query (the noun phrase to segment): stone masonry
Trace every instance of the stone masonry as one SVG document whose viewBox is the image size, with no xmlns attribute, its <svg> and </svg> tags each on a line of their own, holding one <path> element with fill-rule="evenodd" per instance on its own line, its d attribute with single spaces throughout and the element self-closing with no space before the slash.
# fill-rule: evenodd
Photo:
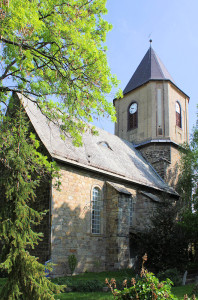
<svg viewBox="0 0 198 300">
<path fill-rule="evenodd" d="M 118 191 L 109 184 L 110 180 L 107 176 L 102 176 L 94 172 L 60 164 L 61 169 L 62 181 L 61 192 L 53 188 L 52 195 L 52 211 L 51 256 L 52 262 L 56 264 L 52 275 L 61 276 L 69 273 L 68 256 L 74 253 L 77 258 L 78 262 L 75 272 L 79 273 L 87 271 L 99 271 L 129 267 L 131 260 L 130 256 L 129 239 L 130 230 L 139 232 L 149 225 L 150 216 L 153 212 L 153 208 L 156 204 L 149 198 L 141 194 L 141 192 L 151 190 L 144 187 L 133 184 L 122 184 L 131 195 L 126 195 Z M 92 191 L 95 186 L 99 187 L 102 191 L 101 212 L 101 234 L 91 234 L 91 204 Z M 129 222 L 129 201 L 132 197 L 134 203 L 133 222 L 131 228 Z M 156 195 L 162 197 L 161 192 Z M 153 190 L 152 193 L 157 194 Z"/>
</svg>

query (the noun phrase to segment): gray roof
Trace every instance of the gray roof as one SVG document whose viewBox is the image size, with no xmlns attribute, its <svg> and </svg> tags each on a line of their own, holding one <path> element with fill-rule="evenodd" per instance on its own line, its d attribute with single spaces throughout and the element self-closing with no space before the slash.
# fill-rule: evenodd
<svg viewBox="0 0 198 300">
<path fill-rule="evenodd" d="M 139 184 L 156 189 L 165 191 L 172 194 L 176 194 L 174 190 L 168 186 L 147 162 L 143 158 L 139 151 L 129 142 L 98 128 L 99 135 L 92 135 L 88 130 L 83 136 L 83 147 L 75 147 L 72 143 L 72 139 L 66 135 L 65 141 L 61 137 L 61 133 L 58 126 L 46 118 L 37 107 L 35 103 L 29 100 L 23 96 L 19 95 L 31 122 L 40 139 L 50 154 L 52 158 L 97 172 L 103 174 L 110 175 L 123 180 Z"/>
<path fill-rule="evenodd" d="M 155 202 L 162 202 L 159 197 L 158 197 L 155 195 L 151 193 L 146 192 L 142 192 L 140 193 L 146 196 Z"/>
<path fill-rule="evenodd" d="M 130 80 L 125 88 L 123 92 L 125 94 L 129 92 L 142 85 L 151 80 L 168 80 L 175 84 L 173 79 L 154 50 L 150 47 L 141 62 Z"/>
<path fill-rule="evenodd" d="M 125 194 L 129 196 L 132 194 L 125 188 L 125 186 L 118 184 L 116 184 L 112 182 L 106 182 L 111 186 L 117 191 L 120 193 Z"/>
</svg>

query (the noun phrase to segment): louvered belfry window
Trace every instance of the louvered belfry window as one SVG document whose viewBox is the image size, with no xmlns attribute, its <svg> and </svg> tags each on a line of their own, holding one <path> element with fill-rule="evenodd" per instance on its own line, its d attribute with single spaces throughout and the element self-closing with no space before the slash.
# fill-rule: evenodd
<svg viewBox="0 0 198 300">
<path fill-rule="evenodd" d="M 138 127 L 138 107 L 137 102 L 132 102 L 129 107 L 128 112 L 128 130 L 134 129 Z"/>
<path fill-rule="evenodd" d="M 92 212 L 91 219 L 92 217 L 91 224 L 91 229 L 93 234 L 100 234 L 101 232 L 101 191 L 98 187 L 94 187 L 92 193 Z"/>
<path fill-rule="evenodd" d="M 181 129 L 181 107 L 179 102 L 177 100 L 176 103 L 176 126 L 180 127 Z"/>
</svg>

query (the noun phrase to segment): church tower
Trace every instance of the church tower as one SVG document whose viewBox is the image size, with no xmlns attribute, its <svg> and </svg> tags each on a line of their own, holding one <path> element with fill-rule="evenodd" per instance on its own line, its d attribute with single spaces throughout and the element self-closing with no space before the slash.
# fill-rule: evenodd
<svg viewBox="0 0 198 300">
<path fill-rule="evenodd" d="M 151 46 L 150 47 L 122 93 L 125 95 L 122 99 L 115 99 L 114 103 L 117 113 L 117 122 L 115 126 L 115 134 L 121 138 L 125 139 L 133 143 L 135 146 L 152 165 L 163 179 L 172 186 L 176 185 L 178 172 L 178 163 L 180 156 L 178 146 L 183 143 L 189 141 L 188 114 L 188 108 L 189 98 L 175 83 L 173 79 Z"/>
</svg>

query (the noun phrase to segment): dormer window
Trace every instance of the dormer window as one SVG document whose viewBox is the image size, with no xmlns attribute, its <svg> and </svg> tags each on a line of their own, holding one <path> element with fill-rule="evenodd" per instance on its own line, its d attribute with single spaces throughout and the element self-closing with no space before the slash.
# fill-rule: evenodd
<svg viewBox="0 0 198 300">
<path fill-rule="evenodd" d="M 137 102 L 133 102 L 129 105 L 128 112 L 128 130 L 134 129 L 138 127 L 138 106 Z"/>
<path fill-rule="evenodd" d="M 98 146 L 99 145 L 105 148 L 112 150 L 108 143 L 104 141 L 100 141 L 102 142 L 98 142 Z"/>
<path fill-rule="evenodd" d="M 176 127 L 177 125 L 180 129 L 182 127 L 181 124 L 181 106 L 179 102 L 177 100 L 176 103 Z"/>
</svg>

